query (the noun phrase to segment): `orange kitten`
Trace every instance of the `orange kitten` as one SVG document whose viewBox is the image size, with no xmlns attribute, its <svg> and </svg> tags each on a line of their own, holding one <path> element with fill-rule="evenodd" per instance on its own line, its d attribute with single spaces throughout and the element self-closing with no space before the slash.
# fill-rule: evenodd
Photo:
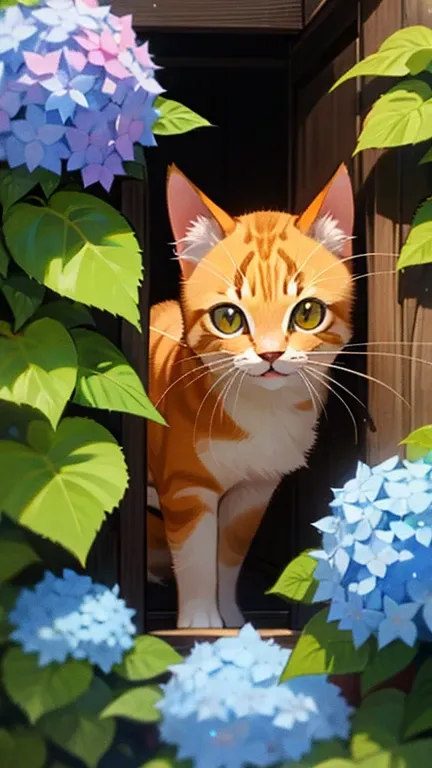
<svg viewBox="0 0 432 768">
<path fill-rule="evenodd" d="M 236 602 L 236 585 L 239 571 L 271 497 L 282 477 L 304 465 L 315 440 L 317 419 L 325 398 L 327 369 L 350 338 L 353 283 L 349 267 L 353 224 L 353 195 L 346 166 L 342 166 L 327 186 L 301 217 L 279 212 L 260 212 L 233 218 L 216 206 L 174 167 L 169 170 L 167 195 L 170 218 L 183 277 L 180 302 L 168 301 L 153 307 L 151 315 L 150 394 L 169 426 L 149 423 L 150 504 L 160 507 L 177 583 L 178 599 L 178 627 L 237 627 L 244 621 Z M 155 517 L 148 514 L 149 572 L 160 575 L 166 562 L 165 537 Z M 329 354 L 318 357 L 319 367 L 312 367 L 314 350 Z"/>
</svg>

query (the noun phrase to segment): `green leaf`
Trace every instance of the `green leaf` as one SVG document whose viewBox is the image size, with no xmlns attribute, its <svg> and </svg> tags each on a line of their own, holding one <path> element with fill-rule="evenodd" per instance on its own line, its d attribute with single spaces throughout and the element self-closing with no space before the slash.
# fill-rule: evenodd
<svg viewBox="0 0 432 768">
<path fill-rule="evenodd" d="M 398 271 L 407 267 L 423 264 L 427 264 L 432 262 L 432 198 L 429 198 L 419 209 L 414 219 L 412 228 L 402 249 L 397 265 Z"/>
<path fill-rule="evenodd" d="M 283 572 L 276 583 L 267 593 L 278 595 L 289 600 L 294 600 L 309 604 L 313 604 L 313 597 L 316 591 L 317 583 L 313 576 L 317 563 L 306 551 L 292 561 Z"/>
<path fill-rule="evenodd" d="M 406 739 L 411 738 L 432 729 L 432 660 L 427 660 L 420 669 L 415 679 L 412 689 L 407 698 L 404 725 L 404 735 Z"/>
<path fill-rule="evenodd" d="M 44 741 L 41 737 L 35 730 L 20 727 L 12 731 L 0 730 L 0 744 L 1 764 L 2 768 L 44 768 L 46 761 L 46 749 Z"/>
<path fill-rule="evenodd" d="M 393 88 L 375 103 L 365 121 L 363 129 L 360 135 L 354 155 L 366 149 L 397 147 L 415 144 L 427 140 L 432 137 L 432 90 L 425 82 L 418 80 L 406 80 Z"/>
<path fill-rule="evenodd" d="M 104 512 L 112 512 L 122 498 L 127 487 L 128 475 L 122 451 L 113 437 L 105 428 L 91 420 L 80 418 L 65 418 L 60 424 L 56 433 L 52 432 L 46 423 L 31 422 L 28 433 L 29 446 L 6 440 L 0 442 L 0 505 L 10 517 L 31 530 L 59 544 L 76 556 L 83 565 L 97 532 L 105 518 Z"/>
<path fill-rule="evenodd" d="M 147 396 L 139 378 L 122 353 L 109 341 L 101 335 L 92 331 L 80 329 L 71 332 L 76 345 L 78 356 L 78 376 L 74 402 L 80 405 L 134 414 L 164 424 L 164 420 L 159 415 Z"/>
<path fill-rule="evenodd" d="M 360 761 L 385 749 L 396 747 L 401 743 L 401 729 L 404 711 L 405 693 L 392 689 L 384 689 L 368 695 L 355 714 L 352 725 L 351 753 L 355 761 Z"/>
<path fill-rule="evenodd" d="M 35 186 L 40 185 L 48 198 L 57 187 L 60 182 L 60 177 L 40 167 L 30 174 L 25 166 L 13 169 L 8 168 L 0 171 L 0 202 L 3 207 L 4 215 L 10 207 L 34 189 Z"/>
<path fill-rule="evenodd" d="M 322 762 L 313 764 L 313 768 L 352 768 L 356 765 L 354 762 L 348 759 L 342 758 L 334 758 Z M 289 763 L 286 767 L 288 768 Z M 312 768 L 312 763 L 310 767 Z"/>
<path fill-rule="evenodd" d="M 14 328 L 15 332 L 31 317 L 41 304 L 43 300 L 45 292 L 44 286 L 33 280 L 24 274 L 15 274 L 0 283 L 0 287 L 13 313 L 15 320 Z"/>
<path fill-rule="evenodd" d="M 291 655 L 287 665 L 282 675 L 281 681 L 304 675 L 325 674 L 346 674 L 363 671 L 368 662 L 370 647 L 367 643 L 358 649 L 354 648 L 351 632 L 340 630 L 334 622 L 327 623 L 328 609 L 324 609 L 314 616 L 306 625 Z"/>
<path fill-rule="evenodd" d="M 94 326 L 95 323 L 91 314 L 85 306 L 77 302 L 72 302 L 65 299 L 60 299 L 45 304 L 35 313 L 35 317 L 47 317 L 58 321 L 67 329 L 72 329 L 81 326 Z"/>
<path fill-rule="evenodd" d="M 106 707 L 101 714 L 101 718 L 121 717 L 125 719 L 143 723 L 153 723 L 160 720 L 161 714 L 155 705 L 162 697 L 160 689 L 154 686 L 146 686 L 144 687 L 136 687 L 129 690 L 122 694 Z"/>
<path fill-rule="evenodd" d="M 432 746 L 432 739 L 426 739 L 399 746 L 391 751 L 385 751 L 373 754 L 364 760 L 354 764 L 360 768 L 430 768 L 430 757 Z"/>
<path fill-rule="evenodd" d="M 160 113 L 160 117 L 154 124 L 152 129 L 154 134 L 166 136 L 185 133 L 201 127 L 211 127 L 211 123 L 185 106 L 175 101 L 169 100 L 159 96 L 155 103 L 155 107 Z"/>
<path fill-rule="evenodd" d="M 4 241 L 2 233 L 0 231 L 0 276 L 5 277 L 7 276 L 10 259 L 10 255 Z"/>
<path fill-rule="evenodd" d="M 70 660 L 60 665 L 55 663 L 42 667 L 38 667 L 38 657 L 34 654 L 25 654 L 19 647 L 12 647 L 7 652 L 2 661 L 2 671 L 4 687 L 11 700 L 26 713 L 31 723 L 35 723 L 43 714 L 64 706 L 79 697 L 89 687 L 93 674 L 91 666 L 85 662 Z"/>
<path fill-rule="evenodd" d="M 121 664 L 115 667 L 115 672 L 125 679 L 134 682 L 148 680 L 167 672 L 169 666 L 181 663 L 183 659 L 169 644 L 158 638 L 150 635 L 142 635 L 135 639 L 134 648 L 125 655 Z"/>
<path fill-rule="evenodd" d="M 349 752 L 345 746 L 340 740 L 335 739 L 330 741 L 326 741 L 316 742 L 309 753 L 299 761 L 295 763 L 295 768 L 314 768 L 325 761 L 325 764 L 334 762 L 336 766 L 339 762 L 343 766 L 349 756 Z M 348 760 L 348 764 L 351 765 L 351 761 Z"/>
<path fill-rule="evenodd" d="M 101 720 L 98 715 L 111 697 L 111 693 L 107 685 L 100 679 L 94 678 L 88 692 L 76 700 L 73 704 L 58 711 L 50 713 L 41 720 L 39 726 L 44 733 L 51 741 L 82 761 L 89 768 L 96 768 L 101 758 L 111 746 L 115 733 L 115 722 L 111 720 Z"/>
<path fill-rule="evenodd" d="M 12 539 L 5 538 L 3 533 L 3 536 L 0 540 L 0 583 L 3 583 L 11 579 L 30 565 L 41 560 L 39 557 L 30 546 L 30 545 L 23 541 L 15 541 Z"/>
<path fill-rule="evenodd" d="M 420 166 L 422 164 L 431 163 L 432 161 L 432 148 L 430 148 L 424 156 L 420 162 Z"/>
<path fill-rule="evenodd" d="M 57 192 L 46 206 L 37 206 L 22 202 L 10 209 L 4 220 L 4 232 L 7 245 L 15 261 L 31 276 L 62 296 L 93 306 L 124 318 L 139 328 L 138 289 L 142 276 L 141 252 L 135 236 L 126 220 L 109 204 L 93 196 L 80 192 Z"/>
<path fill-rule="evenodd" d="M 409 74 L 417 74 L 428 66 L 432 60 L 432 31 L 424 26 L 412 26 L 398 31 L 385 40 L 377 52 L 367 57 L 355 65 L 338 80 L 331 90 L 333 90 L 347 80 L 361 76 L 405 76 Z"/>
<path fill-rule="evenodd" d="M 75 347 L 70 336 L 60 323 L 50 319 L 42 319 L 32 323 L 17 335 L 0 336 L 0 399 L 28 405 L 37 409 L 47 416 L 51 423 L 55 427 L 75 386 L 77 370 L 77 359 Z"/>
<path fill-rule="evenodd" d="M 411 648 L 397 639 L 384 649 L 378 650 L 371 654 L 366 668 L 362 674 L 361 683 L 362 694 L 364 695 L 381 683 L 390 680 L 407 667 L 411 663 L 415 656 L 417 651 L 416 647 Z"/>
</svg>

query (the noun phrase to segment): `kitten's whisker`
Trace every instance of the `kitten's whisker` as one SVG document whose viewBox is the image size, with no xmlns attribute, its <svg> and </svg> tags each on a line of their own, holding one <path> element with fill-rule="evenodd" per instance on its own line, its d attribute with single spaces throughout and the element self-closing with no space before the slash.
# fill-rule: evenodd
<svg viewBox="0 0 432 768">
<path fill-rule="evenodd" d="M 191 361 L 210 356 L 214 356 L 216 354 L 226 355 L 232 357 L 231 353 L 221 350 L 218 352 L 196 353 L 189 357 L 180 359 L 173 364 L 173 367 L 180 364 L 184 362 Z"/>
<path fill-rule="evenodd" d="M 222 389 L 217 398 L 211 415 L 209 427 L 209 446 L 210 452 L 217 466 L 221 466 L 220 465 L 213 452 L 212 445 L 212 434 L 213 424 L 219 402 L 221 403 L 221 420 L 223 419 L 224 409 L 224 403 L 226 395 L 236 378 L 239 372 L 234 372 L 233 376 L 225 383 Z"/>
<path fill-rule="evenodd" d="M 207 374 L 211 372 L 212 370 L 208 364 L 203 364 L 197 368 L 193 368 L 193 369 L 187 372 L 175 380 L 164 392 L 155 405 L 156 409 L 168 393 L 175 385 L 179 383 L 184 379 L 189 376 L 200 371 L 204 370 L 204 373 L 202 373 L 191 382 L 189 383 L 195 383 L 198 379 Z M 228 364 L 229 361 L 223 361 L 222 365 L 224 366 Z M 218 370 L 222 363 L 218 363 L 218 368 L 213 368 L 213 370 Z"/>
<path fill-rule="evenodd" d="M 424 341 L 399 341 L 384 340 L 380 341 L 372 341 L 366 342 L 352 343 L 345 345 L 344 349 L 354 347 L 364 346 L 371 345 L 381 345 L 379 344 L 388 345 L 428 345 L 428 346 L 432 345 L 432 342 Z"/>
<path fill-rule="evenodd" d="M 345 262 L 349 262 L 359 258 L 363 258 L 369 256 L 376 256 L 397 257 L 397 254 L 382 252 L 374 252 L 372 253 L 366 253 L 356 254 L 352 256 L 341 258 L 343 259 L 338 258 L 331 264 L 319 272 L 312 278 L 310 283 L 302 290 L 305 291 L 309 290 L 315 286 L 317 279 L 322 275 L 326 273 L 337 266 Z"/>
<path fill-rule="evenodd" d="M 298 371 L 301 377 L 308 388 L 309 391 L 312 395 L 311 390 L 315 393 L 320 404 L 323 412 L 327 421 L 328 421 L 328 415 L 326 409 L 325 404 L 320 394 L 314 385 L 309 381 L 305 375 L 302 375 L 302 372 Z M 319 413 L 317 408 L 315 411 L 317 419 L 319 417 Z"/>
<path fill-rule="evenodd" d="M 233 421 L 235 421 L 235 416 L 241 387 L 247 374 L 247 371 L 241 372 L 240 370 L 240 373 L 242 373 L 239 384 L 234 402 L 232 417 Z"/>
<path fill-rule="evenodd" d="M 302 371 L 298 370 L 298 374 L 302 380 L 306 387 L 312 403 L 314 409 L 315 417 L 318 421 L 320 415 L 316 403 L 314 394 L 310 386 L 309 380 L 307 379 L 305 374 Z"/>
<path fill-rule="evenodd" d="M 399 358 L 403 360 L 409 360 L 412 362 L 417 362 L 432 366 L 432 361 L 425 360 L 425 359 L 399 353 L 382 351 L 377 352 L 369 350 L 362 351 L 360 350 L 354 350 L 356 351 L 342 349 L 340 354 L 353 355 L 382 356 Z M 316 355 L 329 355 L 333 354 L 332 352 L 320 351 L 307 353 L 310 358 Z"/>
<path fill-rule="evenodd" d="M 334 383 L 339 385 L 339 383 L 330 377 L 321 372 L 313 371 L 309 368 L 305 366 L 305 370 L 313 377 L 319 381 L 342 402 L 349 414 L 354 427 L 355 443 L 357 445 L 359 441 L 357 422 L 353 413 L 344 399 L 331 385 L 324 381 L 322 377 L 324 377 Z M 341 385 L 346 392 L 351 395 L 363 405 L 361 401 L 346 388 Z"/>
<path fill-rule="evenodd" d="M 231 365 L 230 369 L 222 373 L 216 380 L 208 390 L 202 400 L 196 415 L 194 424 L 192 441 L 194 449 L 196 449 L 196 435 L 198 424 L 199 417 L 202 410 L 207 399 L 211 393 L 219 383 L 221 381 L 228 375 L 231 373 L 235 366 Z"/>
<path fill-rule="evenodd" d="M 153 326 L 149 325 L 149 330 L 160 334 L 161 335 L 166 337 L 180 345 L 183 346 L 187 347 L 188 345 L 187 344 L 180 341 L 174 336 Z"/>
<path fill-rule="evenodd" d="M 363 273 L 351 278 L 351 282 L 355 282 L 366 277 L 376 276 L 383 275 L 392 275 L 396 276 L 397 274 L 396 270 L 387 270 L 385 271 L 375 271 Z M 336 280 L 339 278 L 332 277 L 328 277 L 319 280 L 313 283 L 313 287 L 314 287 L 328 281 Z"/>
<path fill-rule="evenodd" d="M 366 374 L 333 363 L 330 368 L 341 370 L 380 385 L 391 392 L 397 397 L 411 410 L 411 404 L 401 395 L 389 385 L 376 378 Z M 314 360 L 310 360 L 310 365 L 315 366 L 321 366 L 327 368 L 329 367 L 328 363 L 321 363 Z"/>
<path fill-rule="evenodd" d="M 322 243 L 317 243 L 316 245 L 310 252 L 306 258 L 301 264 L 296 271 L 292 277 L 290 277 L 290 282 L 295 281 L 305 266 L 315 253 L 322 247 Z"/>
</svg>

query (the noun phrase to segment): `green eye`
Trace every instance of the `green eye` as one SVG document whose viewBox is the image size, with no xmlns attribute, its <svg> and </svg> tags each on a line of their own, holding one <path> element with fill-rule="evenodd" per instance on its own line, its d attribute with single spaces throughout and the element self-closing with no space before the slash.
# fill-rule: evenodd
<svg viewBox="0 0 432 768">
<path fill-rule="evenodd" d="M 219 305 L 210 311 L 210 317 L 214 326 L 217 330 L 225 335 L 234 335 L 245 330 L 247 327 L 247 322 L 242 312 L 236 307 L 232 305 Z"/>
<path fill-rule="evenodd" d="M 291 325 L 298 330 L 307 331 L 312 331 L 318 328 L 325 318 L 327 309 L 323 303 L 315 299 L 305 299 L 298 304 L 294 309 L 291 318 Z"/>
</svg>

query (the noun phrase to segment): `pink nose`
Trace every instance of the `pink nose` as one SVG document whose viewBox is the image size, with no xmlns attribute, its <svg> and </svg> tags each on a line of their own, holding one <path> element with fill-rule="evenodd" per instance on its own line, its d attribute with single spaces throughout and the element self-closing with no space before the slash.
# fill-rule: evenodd
<svg viewBox="0 0 432 768">
<path fill-rule="evenodd" d="M 273 363 L 283 355 L 283 352 L 279 351 L 275 352 L 270 352 L 262 353 L 259 355 L 262 359 L 271 364 Z"/>
</svg>

